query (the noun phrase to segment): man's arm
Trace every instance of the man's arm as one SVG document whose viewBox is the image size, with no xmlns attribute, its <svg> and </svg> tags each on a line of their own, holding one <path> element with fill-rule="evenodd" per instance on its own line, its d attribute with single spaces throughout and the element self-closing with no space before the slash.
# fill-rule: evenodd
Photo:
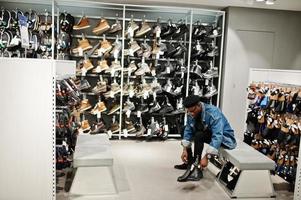
<svg viewBox="0 0 301 200">
<path fill-rule="evenodd" d="M 220 147 L 222 143 L 223 135 L 223 131 L 224 123 L 221 117 L 219 117 L 217 118 L 212 120 L 211 127 L 212 136 L 211 141 L 207 149 L 206 150 L 206 154 L 212 154 L 216 155 L 218 154 L 218 150 Z"/>
</svg>

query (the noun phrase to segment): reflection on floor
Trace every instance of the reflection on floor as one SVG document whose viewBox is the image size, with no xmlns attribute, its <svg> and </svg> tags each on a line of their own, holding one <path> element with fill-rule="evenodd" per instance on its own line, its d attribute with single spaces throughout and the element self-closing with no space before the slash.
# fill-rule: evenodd
<svg viewBox="0 0 301 200">
<path fill-rule="evenodd" d="M 201 181 L 195 182 L 178 183 L 176 180 L 184 171 L 177 170 L 173 168 L 174 165 L 180 163 L 180 156 L 182 149 L 179 140 L 170 140 L 163 142 L 153 141 L 155 142 L 150 142 L 131 140 L 112 140 L 112 147 L 114 158 L 114 176 L 119 197 L 105 198 L 97 199 L 102 200 L 108 199 L 121 200 L 170 200 L 193 200 L 197 199 L 216 200 L 225 200 L 230 199 L 224 191 L 215 180 L 216 169 L 212 168 L 204 170 L 204 177 Z M 277 191 L 277 200 L 293 200 L 293 193 L 283 190 L 281 191 Z M 69 172 L 65 174 L 69 175 L 66 181 L 60 177 L 59 186 L 66 186 L 67 192 L 72 180 Z M 68 193 L 63 191 L 58 192 L 56 200 L 63 200 L 68 199 Z M 261 200 L 257 198 L 256 200 Z"/>
</svg>

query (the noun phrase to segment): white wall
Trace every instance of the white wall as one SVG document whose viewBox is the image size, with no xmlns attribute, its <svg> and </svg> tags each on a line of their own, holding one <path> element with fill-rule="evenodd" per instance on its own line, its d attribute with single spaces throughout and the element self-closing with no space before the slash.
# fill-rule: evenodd
<svg viewBox="0 0 301 200">
<path fill-rule="evenodd" d="M 236 132 L 237 137 L 242 139 L 245 125 L 246 105 L 246 88 L 248 84 L 249 72 L 249 68 L 261 68 L 288 69 L 301 70 L 301 39 L 300 35 L 301 31 L 301 12 L 283 11 L 231 7 L 227 9 L 227 26 L 225 44 L 224 67 L 223 86 L 221 100 L 221 107 Z"/>
</svg>

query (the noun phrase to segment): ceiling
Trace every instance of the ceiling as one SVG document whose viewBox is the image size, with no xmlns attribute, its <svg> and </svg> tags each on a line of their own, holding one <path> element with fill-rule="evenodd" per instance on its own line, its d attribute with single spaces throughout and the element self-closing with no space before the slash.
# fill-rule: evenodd
<svg viewBox="0 0 301 200">
<path fill-rule="evenodd" d="M 226 7 L 233 6 L 241 7 L 260 8 L 268 9 L 285 10 L 301 11 L 301 0 L 276 0 L 275 4 L 273 5 L 266 5 L 265 3 L 259 2 L 255 2 L 255 0 L 187 0 L 183 1 L 177 0 L 98 0 L 96 1 L 103 2 L 120 3 L 124 4 L 151 5 L 166 5 L 170 6 L 171 4 L 175 6 L 196 7 L 203 8 L 222 9 Z"/>
</svg>

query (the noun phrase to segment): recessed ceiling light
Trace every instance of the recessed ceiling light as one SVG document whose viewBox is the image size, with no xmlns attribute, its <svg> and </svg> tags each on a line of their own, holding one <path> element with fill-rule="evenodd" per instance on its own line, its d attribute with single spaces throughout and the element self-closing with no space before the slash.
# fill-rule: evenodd
<svg viewBox="0 0 301 200">
<path fill-rule="evenodd" d="M 266 0 L 264 0 L 256 0 L 256 2 L 262 2 Z"/>
</svg>

